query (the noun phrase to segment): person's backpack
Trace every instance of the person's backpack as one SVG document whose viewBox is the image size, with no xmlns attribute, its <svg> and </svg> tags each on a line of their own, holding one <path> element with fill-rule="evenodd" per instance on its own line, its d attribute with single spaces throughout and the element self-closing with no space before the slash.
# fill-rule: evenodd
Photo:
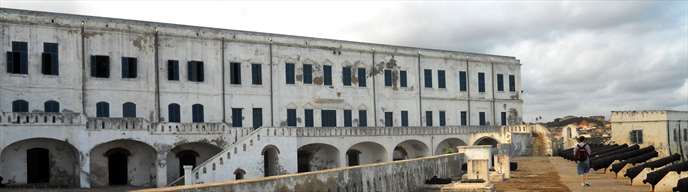
<svg viewBox="0 0 688 192">
<path fill-rule="evenodd" d="M 576 145 L 575 151 L 575 155 L 574 159 L 577 161 L 581 161 L 586 160 L 588 159 L 589 155 L 586 149 L 587 144 L 585 144 L 582 146 Z"/>
</svg>

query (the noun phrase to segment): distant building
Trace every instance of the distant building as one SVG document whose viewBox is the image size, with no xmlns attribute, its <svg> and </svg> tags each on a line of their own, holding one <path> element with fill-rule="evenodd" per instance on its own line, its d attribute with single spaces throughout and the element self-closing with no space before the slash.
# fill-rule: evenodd
<svg viewBox="0 0 688 192">
<path fill-rule="evenodd" d="M 611 117 L 612 141 L 619 144 L 627 143 L 628 144 L 638 144 L 642 147 L 653 145 L 660 154 L 660 156 L 664 156 L 676 153 L 684 155 L 688 155 L 688 111 L 653 110 L 651 111 L 612 111 Z"/>
</svg>

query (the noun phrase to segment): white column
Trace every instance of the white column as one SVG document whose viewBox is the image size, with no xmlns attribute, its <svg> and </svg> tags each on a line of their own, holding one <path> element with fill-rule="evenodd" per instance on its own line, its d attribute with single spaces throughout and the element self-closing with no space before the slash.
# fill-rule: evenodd
<svg viewBox="0 0 688 192">
<path fill-rule="evenodd" d="M 157 171 L 157 185 L 158 187 L 162 187 L 167 186 L 167 164 L 166 159 L 167 153 L 158 153 L 157 156 L 156 167 Z"/>
<path fill-rule="evenodd" d="M 193 166 L 188 165 L 184 165 L 183 167 L 184 173 L 184 185 L 189 185 L 193 184 L 195 179 L 192 173 Z"/>
<path fill-rule="evenodd" d="M 80 159 L 79 164 L 80 166 L 79 171 L 80 187 L 83 188 L 90 188 L 91 186 L 89 178 L 90 172 L 90 154 L 88 153 L 83 153 L 86 155 L 83 155 Z"/>
</svg>

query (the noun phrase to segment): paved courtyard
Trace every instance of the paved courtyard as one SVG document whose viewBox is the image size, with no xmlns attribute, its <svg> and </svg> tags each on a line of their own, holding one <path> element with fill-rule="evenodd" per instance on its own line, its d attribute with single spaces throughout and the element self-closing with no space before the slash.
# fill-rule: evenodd
<svg viewBox="0 0 688 192">
<path fill-rule="evenodd" d="M 569 191 L 576 192 L 580 191 L 593 192 L 611 192 L 615 191 L 632 192 L 647 192 L 652 190 L 649 186 L 630 186 L 628 179 L 615 179 L 613 174 L 607 173 L 606 174 L 601 171 L 594 172 L 590 174 L 591 187 L 582 187 L 580 184 L 580 177 L 576 174 L 575 165 L 573 162 L 557 157 L 518 157 L 513 160 L 518 162 L 519 170 L 512 173 L 512 178 L 508 181 L 496 184 L 497 191 L 531 191 L 554 192 L 565 192 Z"/>
</svg>

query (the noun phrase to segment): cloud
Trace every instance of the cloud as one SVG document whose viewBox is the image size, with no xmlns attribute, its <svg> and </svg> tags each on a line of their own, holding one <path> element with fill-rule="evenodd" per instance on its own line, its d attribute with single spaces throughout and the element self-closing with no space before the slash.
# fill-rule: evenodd
<svg viewBox="0 0 688 192">
<path fill-rule="evenodd" d="M 525 120 L 531 121 L 538 115 L 548 120 L 565 115 L 608 115 L 611 110 L 674 109 L 688 109 L 688 3 L 676 1 L 672 2 L 608 1 L 597 2 L 581 1 L 558 1 L 554 2 L 534 1 L 507 2 L 499 1 L 460 1 L 395 2 L 387 1 L 360 2 L 330 1 L 265 1 L 249 2 L 195 1 L 191 2 L 175 1 L 162 3 L 156 1 L 61 1 L 3 1 L 0 6 L 174 23 L 360 41 L 515 56 L 522 61 L 523 84 L 525 91 Z"/>
</svg>

